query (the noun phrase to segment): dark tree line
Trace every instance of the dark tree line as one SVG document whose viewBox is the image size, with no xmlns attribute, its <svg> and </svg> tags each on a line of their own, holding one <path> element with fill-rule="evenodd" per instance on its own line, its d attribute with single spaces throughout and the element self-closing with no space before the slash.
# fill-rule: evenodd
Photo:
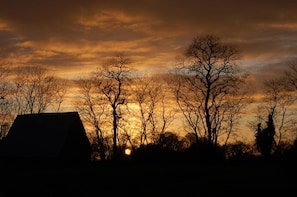
<svg viewBox="0 0 297 197">
<path fill-rule="evenodd" d="M 185 153 L 194 157 L 198 155 L 204 158 L 213 158 L 209 155 L 228 158 L 240 155 L 252 155 L 257 151 L 264 157 L 269 157 L 278 150 L 282 150 L 285 137 L 293 139 L 297 136 L 285 136 L 294 133 L 294 114 L 289 113 L 296 99 L 296 65 L 291 65 L 288 72 L 278 78 L 266 81 L 262 92 L 265 96 L 259 108 L 258 119 L 252 125 L 257 128 L 255 135 L 255 149 L 241 142 L 229 143 L 237 136 L 245 135 L 244 131 L 239 129 L 241 119 L 247 106 L 253 101 L 247 91 L 249 75 L 239 67 L 240 51 L 235 45 L 223 42 L 220 38 L 213 35 L 202 35 L 194 38 L 180 58 L 178 63 L 170 72 L 153 76 L 146 76 L 140 75 L 129 67 L 133 60 L 123 54 L 119 54 L 102 63 L 95 72 L 77 81 L 78 93 L 73 103 L 80 114 L 93 145 L 94 158 L 102 160 L 116 159 L 123 155 L 124 149 L 129 148 L 134 152 L 148 148 L 173 153 Z M 17 114 L 32 113 L 43 113 L 49 110 L 59 112 L 66 93 L 67 86 L 65 82 L 49 74 L 47 70 L 37 66 L 18 67 L 9 70 L 13 75 L 12 81 L 5 80 L 8 73 L 8 68 L 2 65 L 0 74 L 1 78 L 0 106 L 1 112 L 1 134 L 4 131 L 2 127 L 6 121 L 5 117 L 13 117 Z M 172 126 L 175 120 L 181 121 L 182 129 Z M 181 129 L 187 134 L 181 137 L 178 133 Z M 268 119 L 264 117 L 269 114 Z M 265 121 L 266 126 L 262 127 Z"/>
</svg>

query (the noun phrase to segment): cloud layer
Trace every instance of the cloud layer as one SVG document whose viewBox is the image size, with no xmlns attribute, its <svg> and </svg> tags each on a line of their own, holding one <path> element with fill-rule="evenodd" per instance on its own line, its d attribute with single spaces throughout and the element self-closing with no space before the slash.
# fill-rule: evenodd
<svg viewBox="0 0 297 197">
<path fill-rule="evenodd" d="M 66 77 L 76 76 L 82 73 L 91 71 L 106 58 L 118 52 L 124 52 L 131 56 L 134 68 L 152 71 L 160 71 L 173 66 L 175 57 L 180 54 L 197 34 L 214 34 L 219 36 L 224 40 L 238 45 L 242 52 L 242 64 L 252 69 L 263 72 L 268 67 L 278 69 L 285 64 L 288 59 L 297 56 L 297 22 L 296 1 L 291 0 L 273 1 L 264 0 L 260 1 L 253 0 L 245 2 L 232 0 L 221 1 L 217 0 L 202 1 L 198 0 L 164 0 L 160 1 L 154 0 L 113 0 L 109 1 L 101 0 L 74 0 L 70 1 L 62 0 L 41 1 L 37 0 L 0 0 L 0 57 L 2 61 L 17 64 L 36 64 L 46 66 L 58 72 Z"/>
</svg>

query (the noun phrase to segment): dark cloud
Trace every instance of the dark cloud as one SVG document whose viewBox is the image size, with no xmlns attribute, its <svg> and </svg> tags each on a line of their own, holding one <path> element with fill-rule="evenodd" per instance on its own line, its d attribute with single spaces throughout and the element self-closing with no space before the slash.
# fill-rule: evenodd
<svg viewBox="0 0 297 197">
<path fill-rule="evenodd" d="M 0 0 L 0 57 L 14 62 L 35 63 L 51 66 L 61 69 L 77 69 L 77 65 L 97 65 L 99 60 L 118 51 L 125 51 L 132 55 L 139 68 L 152 67 L 167 67 L 174 61 L 174 57 L 184 49 L 196 35 L 208 33 L 220 36 L 226 41 L 237 44 L 242 50 L 243 62 L 252 68 L 261 65 L 270 65 L 276 62 L 282 62 L 296 54 L 297 50 L 297 22 L 296 1 L 289 0 L 275 1 L 261 0 L 242 1 L 228 0 L 224 1 L 214 0 L 205 1 L 195 0 L 164 0 L 160 1 L 154 0 L 107 0 L 53 0 L 49 1 L 31 0 Z"/>
</svg>

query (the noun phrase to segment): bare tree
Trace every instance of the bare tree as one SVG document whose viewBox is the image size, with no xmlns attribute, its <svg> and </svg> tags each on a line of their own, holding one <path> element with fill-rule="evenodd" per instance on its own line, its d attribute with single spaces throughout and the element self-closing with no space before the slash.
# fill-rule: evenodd
<svg viewBox="0 0 297 197">
<path fill-rule="evenodd" d="M 290 91 L 292 95 L 294 95 L 296 94 L 297 86 L 297 60 L 296 58 L 289 64 L 288 69 L 285 70 L 285 72 L 283 80 L 286 85 L 285 85 L 286 90 Z M 297 139 L 296 130 L 296 120 L 295 120 L 291 122 L 293 126 L 294 125 L 291 130 L 293 135 L 294 135 L 293 138 Z"/>
<path fill-rule="evenodd" d="M 289 109 L 293 105 L 297 98 L 296 92 L 292 88 L 287 85 L 286 80 L 282 77 L 268 80 L 264 81 L 264 96 L 263 105 L 262 109 L 266 111 L 262 111 L 263 114 L 270 115 L 273 119 L 278 140 L 275 149 L 279 146 L 283 138 L 283 135 L 288 129 L 289 131 L 291 126 L 290 121 L 291 123 L 290 116 L 292 119 L 292 113 L 293 111 Z"/>
<path fill-rule="evenodd" d="M 197 137 L 197 139 L 199 134 L 207 139 L 208 143 L 216 145 L 222 130 L 228 126 L 228 120 L 230 124 L 230 118 L 235 118 L 229 114 L 236 112 L 238 115 L 238 111 L 229 109 L 236 107 L 229 100 L 235 98 L 244 82 L 245 76 L 239 69 L 236 64 L 236 61 L 239 57 L 239 51 L 235 46 L 224 43 L 219 38 L 212 35 L 206 35 L 204 36 L 197 36 L 189 46 L 185 53 L 187 60 L 183 62 L 183 65 L 178 68 L 178 72 L 174 75 L 177 85 L 175 91 L 176 98 L 179 106 L 187 120 Z"/>
<path fill-rule="evenodd" d="M 169 81 L 170 85 L 171 83 L 172 90 L 176 99 L 176 102 L 178 106 L 186 121 L 186 125 L 189 126 L 195 137 L 196 141 L 197 141 L 204 136 L 199 126 L 200 122 L 200 116 L 199 112 L 200 112 L 199 108 L 200 108 L 202 104 L 200 99 L 201 98 L 197 96 L 196 97 L 195 92 L 192 91 L 190 86 L 187 83 L 186 77 L 178 73 L 173 75 Z"/>
<path fill-rule="evenodd" d="M 297 90 L 297 58 L 296 60 L 291 62 L 288 68 L 285 72 L 285 76 L 284 80 L 285 80 L 288 86 L 295 90 Z"/>
<path fill-rule="evenodd" d="M 66 94 L 59 94 L 66 91 L 66 87 L 61 86 L 58 81 L 57 78 L 49 74 L 48 74 L 47 70 L 41 67 L 35 66 L 29 66 L 27 67 L 19 67 L 14 70 L 15 72 L 14 84 L 15 86 L 14 95 L 17 106 L 17 114 L 32 113 L 41 113 L 47 110 L 50 105 L 54 105 L 58 94 L 59 99 L 58 103 L 59 109 L 62 101 L 62 97 Z"/>
<path fill-rule="evenodd" d="M 152 91 L 152 80 L 153 79 L 145 77 L 141 77 L 139 78 L 135 78 L 133 82 L 133 90 L 134 94 L 133 95 L 136 103 L 139 109 L 140 119 L 140 139 L 139 141 L 140 145 L 148 144 L 148 138 L 147 136 L 150 117 L 153 113 L 155 109 L 155 105 L 154 98 L 152 101 L 149 97 L 149 93 L 153 94 Z"/>
<path fill-rule="evenodd" d="M 152 143 L 157 143 L 159 138 L 160 134 L 164 134 L 169 125 L 173 121 L 174 115 L 172 108 L 168 108 L 170 104 L 168 96 L 168 91 L 165 86 L 162 79 L 163 76 L 146 76 L 142 77 L 136 78 L 133 81 L 133 94 L 135 102 L 139 111 L 140 127 L 140 145 Z M 149 134 L 151 137 L 149 140 Z"/>
<path fill-rule="evenodd" d="M 226 108 L 226 118 L 225 125 L 226 126 L 222 127 L 222 135 L 225 135 L 225 139 L 224 146 L 226 147 L 229 140 L 232 135 L 233 134 L 236 138 L 237 132 L 234 132 L 238 129 L 237 127 L 239 123 L 239 121 L 241 117 L 241 113 L 248 103 L 251 103 L 251 99 L 250 98 L 246 96 L 244 92 L 241 93 L 243 94 L 239 94 L 234 97 L 230 96 L 232 97 L 226 103 L 225 110 Z"/>
<path fill-rule="evenodd" d="M 0 63 L 0 99 L 4 100 L 6 95 L 8 94 L 8 87 L 7 89 L 8 83 L 7 78 L 9 74 L 9 70 L 7 65 L 3 63 Z"/>
<path fill-rule="evenodd" d="M 54 92 L 54 101 L 53 101 L 55 104 L 57 106 L 55 111 L 58 112 L 61 110 L 61 106 L 64 101 L 65 96 L 67 92 L 67 84 L 65 80 L 59 79 L 56 78 L 56 83 L 53 84 L 55 87 L 52 88 Z"/>
<path fill-rule="evenodd" d="M 100 159 L 103 161 L 107 159 L 106 157 L 108 148 L 107 149 L 108 144 L 106 140 L 106 136 L 104 130 L 101 126 L 104 124 L 104 120 L 105 110 L 105 105 L 102 100 L 100 95 L 97 90 L 93 76 L 88 79 L 81 79 L 78 81 L 79 93 L 79 99 L 76 104 L 76 106 L 81 115 L 82 119 L 84 123 L 87 127 L 91 127 L 95 132 L 95 137 L 98 148 Z"/>
<path fill-rule="evenodd" d="M 7 133 L 14 118 L 13 111 L 13 107 L 12 102 L 10 96 L 11 92 L 10 89 L 10 85 L 8 81 L 8 77 L 10 72 L 8 66 L 10 65 L 3 63 L 1 63 L 0 66 L 0 139 L 1 139 L 6 136 Z"/>
<path fill-rule="evenodd" d="M 122 106 L 127 104 L 128 92 L 125 88 L 126 84 L 129 80 L 129 76 L 130 70 L 127 66 L 130 64 L 130 59 L 121 54 L 108 60 L 105 64 L 101 65 L 96 73 L 96 86 L 99 92 L 102 93 L 103 97 L 110 107 L 111 111 L 112 119 L 113 141 L 113 159 L 117 159 L 118 154 L 117 145 L 118 136 L 119 122 L 122 117 L 121 105 Z"/>
</svg>

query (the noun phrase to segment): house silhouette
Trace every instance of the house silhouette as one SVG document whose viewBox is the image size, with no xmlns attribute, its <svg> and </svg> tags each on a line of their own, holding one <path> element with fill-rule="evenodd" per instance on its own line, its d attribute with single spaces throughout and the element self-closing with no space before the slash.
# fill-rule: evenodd
<svg viewBox="0 0 297 197">
<path fill-rule="evenodd" d="M 2 141 L 0 145 L 0 158 L 7 160 L 11 159 L 14 160 L 34 160 L 57 161 L 76 162 L 89 161 L 91 157 L 91 146 L 80 118 L 78 112 L 64 112 L 62 113 L 45 113 L 31 114 L 17 115 L 6 137 Z"/>
</svg>

